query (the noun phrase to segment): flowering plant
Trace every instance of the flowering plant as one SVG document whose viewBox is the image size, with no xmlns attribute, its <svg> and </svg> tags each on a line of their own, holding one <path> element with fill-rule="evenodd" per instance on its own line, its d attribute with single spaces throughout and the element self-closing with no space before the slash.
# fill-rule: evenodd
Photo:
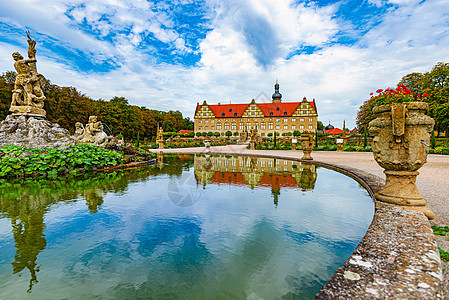
<svg viewBox="0 0 449 300">
<path fill-rule="evenodd" d="M 411 90 L 410 90 L 404 85 L 398 85 L 396 89 L 392 89 L 388 88 L 384 90 L 380 89 L 375 92 L 379 95 L 373 96 L 373 93 L 370 93 L 372 99 L 374 99 L 376 105 L 381 105 L 395 103 L 400 102 L 404 102 L 421 101 L 421 95 L 417 93 L 417 97 L 414 96 Z M 422 100 L 426 100 L 428 95 L 426 92 L 422 96 Z"/>
</svg>

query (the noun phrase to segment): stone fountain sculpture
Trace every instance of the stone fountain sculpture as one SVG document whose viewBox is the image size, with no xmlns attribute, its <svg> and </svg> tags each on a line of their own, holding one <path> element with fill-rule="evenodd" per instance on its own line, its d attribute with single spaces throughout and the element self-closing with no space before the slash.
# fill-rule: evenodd
<svg viewBox="0 0 449 300">
<path fill-rule="evenodd" d="M 82 123 L 78 122 L 75 125 L 75 137 L 79 143 L 88 143 L 97 146 L 104 147 L 108 145 L 109 139 L 107 135 L 104 130 L 102 123 L 98 121 L 96 116 L 89 116 L 89 123 L 84 127 Z"/>
<path fill-rule="evenodd" d="M 162 127 L 158 127 L 156 141 L 158 144 L 159 149 L 164 149 L 164 144 L 163 131 Z"/>
<path fill-rule="evenodd" d="M 17 75 L 15 81 L 11 104 L 9 109 L 12 113 L 5 118 L 0 124 L 0 147 L 12 144 L 36 148 L 55 147 L 75 143 L 74 139 L 70 137 L 69 132 L 58 124 L 46 120 L 46 112 L 44 109 L 45 96 L 43 90 L 47 82 L 43 76 L 37 72 L 36 48 L 35 50 L 36 41 L 32 40 L 30 36 L 30 32 L 27 32 L 28 42 L 28 59 L 25 59 L 20 53 L 16 52 L 12 54 Z"/>
<path fill-rule="evenodd" d="M 377 200 L 402 206 L 422 212 L 430 219 L 434 218 L 433 212 L 426 206 L 427 202 L 419 192 L 415 183 L 418 174 L 417 170 L 426 164 L 430 141 L 430 134 L 434 125 L 434 120 L 425 114 L 428 108 L 428 104 L 424 102 L 408 102 L 404 103 L 399 103 L 387 104 L 374 107 L 373 112 L 376 118 L 369 123 L 369 133 L 374 136 L 372 144 L 372 148 L 375 159 L 380 166 L 385 169 L 386 181 L 385 185 L 376 195 Z"/>
<path fill-rule="evenodd" d="M 259 142 L 259 139 L 257 127 L 255 127 L 250 130 L 250 149 L 253 150 L 255 149 L 256 144 L 260 143 Z"/>
</svg>

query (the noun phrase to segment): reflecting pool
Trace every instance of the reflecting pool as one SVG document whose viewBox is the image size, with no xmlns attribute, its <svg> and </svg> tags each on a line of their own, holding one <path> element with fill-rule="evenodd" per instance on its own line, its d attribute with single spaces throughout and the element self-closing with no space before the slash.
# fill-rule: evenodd
<svg viewBox="0 0 449 300">
<path fill-rule="evenodd" d="M 278 159 L 220 156 L 171 155 L 159 158 L 159 163 L 139 169 L 109 173 L 88 174 L 81 177 L 52 180 L 32 179 L 16 181 L 0 180 L 0 298 L 5 299 L 294 299 L 312 299 L 322 286 L 349 257 L 364 235 L 373 217 L 374 205 L 367 192 L 354 180 L 334 171 L 308 164 Z"/>
</svg>

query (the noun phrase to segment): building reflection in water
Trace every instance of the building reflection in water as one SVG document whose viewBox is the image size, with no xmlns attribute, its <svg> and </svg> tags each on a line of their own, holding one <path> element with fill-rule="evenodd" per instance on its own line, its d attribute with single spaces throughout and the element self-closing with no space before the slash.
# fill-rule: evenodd
<svg viewBox="0 0 449 300">
<path fill-rule="evenodd" d="M 208 184 L 227 184 L 239 186 L 249 186 L 253 189 L 256 187 L 266 187 L 270 188 L 273 196 L 273 202 L 277 206 L 280 193 L 282 188 L 294 188 L 306 191 L 314 189 L 315 184 L 317 177 L 316 166 L 312 164 L 307 164 L 294 161 L 269 158 L 238 156 L 196 156 L 194 159 L 194 173 L 197 181 L 204 186 Z"/>
</svg>

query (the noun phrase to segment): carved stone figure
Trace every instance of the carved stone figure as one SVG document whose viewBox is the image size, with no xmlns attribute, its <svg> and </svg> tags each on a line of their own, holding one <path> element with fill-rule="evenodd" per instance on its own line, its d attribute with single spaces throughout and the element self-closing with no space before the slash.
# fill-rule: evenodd
<svg viewBox="0 0 449 300">
<path fill-rule="evenodd" d="M 417 170 L 426 164 L 430 141 L 430 133 L 434 125 L 434 119 L 424 114 L 428 109 L 428 104 L 424 102 L 408 102 L 406 103 L 397 103 L 377 106 L 373 108 L 373 112 L 376 118 L 369 123 L 369 128 L 370 134 L 374 136 L 372 144 L 372 148 L 375 159 L 380 166 L 385 169 L 386 181 L 385 185 L 376 195 L 377 200 L 407 207 L 422 212 L 430 219 L 434 218 L 433 212 L 426 206 L 427 202 L 419 192 L 416 185 Z"/>
<path fill-rule="evenodd" d="M 75 125 L 75 137 L 79 142 L 83 143 L 87 143 L 103 147 L 107 145 L 109 141 L 108 137 L 104 130 L 102 123 L 98 121 L 96 116 L 89 116 L 89 123 L 84 127 L 79 121 Z"/>
<path fill-rule="evenodd" d="M 159 149 L 163 149 L 164 147 L 164 146 L 163 129 L 160 127 L 158 127 L 156 141 L 158 143 L 159 147 Z"/>
<path fill-rule="evenodd" d="M 250 149 L 253 150 L 255 149 L 255 146 L 258 142 L 258 131 L 256 127 L 255 127 L 251 129 L 250 134 Z"/>
<path fill-rule="evenodd" d="M 18 74 L 17 75 L 15 81 L 11 105 L 9 110 L 14 114 L 29 115 L 36 117 L 45 117 L 46 113 L 43 107 L 46 98 L 43 91 L 43 87 L 46 82 L 45 78 L 37 72 L 36 63 L 37 61 L 35 55 L 36 51 L 35 48 L 36 42 L 30 38 L 30 33 L 27 32 L 29 48 L 28 49 L 28 59 L 25 59 L 20 53 L 16 52 L 12 54 L 14 61 L 14 66 Z"/>
<path fill-rule="evenodd" d="M 206 154 L 210 154 L 211 153 L 210 146 L 211 148 L 211 144 L 210 140 L 206 139 L 205 141 L 204 139 L 204 144 L 206 149 L 205 149 L 204 153 Z"/>
</svg>

